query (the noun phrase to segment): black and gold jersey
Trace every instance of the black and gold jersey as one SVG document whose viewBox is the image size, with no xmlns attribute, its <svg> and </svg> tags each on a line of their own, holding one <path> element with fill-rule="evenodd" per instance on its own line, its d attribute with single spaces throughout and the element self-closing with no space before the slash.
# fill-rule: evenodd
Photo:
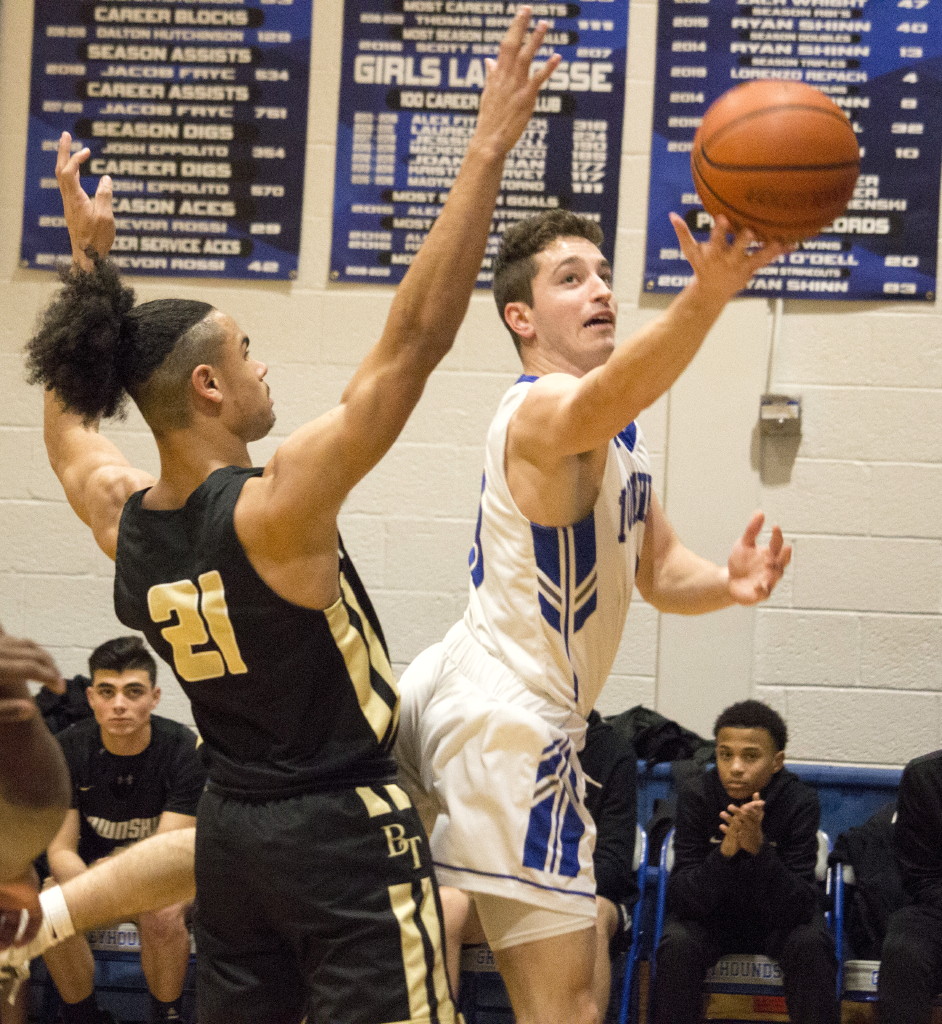
<svg viewBox="0 0 942 1024">
<path fill-rule="evenodd" d="M 193 706 L 194 719 L 208 749 L 210 784 L 217 790 L 247 799 L 268 800 L 299 793 L 391 779 L 395 770 L 391 752 L 398 723 L 398 693 L 378 618 L 350 559 L 340 542 L 339 578 L 341 597 L 326 610 L 305 609 L 278 596 L 253 569 L 234 530 L 233 512 L 244 482 L 262 468 L 225 467 L 212 473 L 180 509 L 167 511 L 142 508 L 143 490 L 131 496 L 123 510 L 118 538 L 114 599 L 117 616 L 126 626 L 144 633 L 153 648 L 172 668 Z"/>
</svg>

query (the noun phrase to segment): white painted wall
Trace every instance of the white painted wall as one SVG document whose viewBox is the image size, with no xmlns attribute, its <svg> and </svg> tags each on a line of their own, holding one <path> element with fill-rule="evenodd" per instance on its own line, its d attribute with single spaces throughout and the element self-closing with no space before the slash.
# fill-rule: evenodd
<svg viewBox="0 0 942 1024">
<path fill-rule="evenodd" d="M 727 702 L 755 694 L 783 710 L 792 732 L 791 758 L 894 765 L 942 744 L 942 312 L 941 304 L 879 304 L 750 300 L 732 303 L 683 380 L 641 419 L 654 456 L 656 488 L 684 541 L 703 553 L 722 560 L 753 509 L 762 506 L 796 545 L 793 564 L 769 605 L 696 619 L 660 617 L 638 599 L 601 708 L 610 713 L 643 702 L 704 733 Z M 52 649 L 67 675 L 82 670 L 91 647 L 123 630 L 110 609 L 111 566 L 72 514 L 44 460 L 39 394 L 23 383 L 21 349 L 53 288 L 51 275 L 18 269 L 28 95 L 31 4 L 0 2 L 0 174 L 0 276 L 6 313 L 0 322 L 0 620 L 8 631 L 35 637 Z M 458 618 L 465 602 L 466 564 L 479 488 L 481 442 L 495 402 L 518 366 L 488 294 L 476 295 L 462 332 L 395 449 L 350 498 L 342 519 L 343 532 L 376 601 L 399 669 Z M 287 432 L 330 406 L 382 326 L 391 293 L 384 287 L 327 285 L 342 5 L 316 2 L 301 271 L 293 284 L 133 279 L 141 300 L 171 294 L 205 298 L 238 318 L 252 336 L 254 351 L 267 361 L 279 419 L 274 436 L 254 448 L 261 462 Z M 625 336 L 664 307 L 668 299 L 641 294 L 656 14 L 655 3 L 633 0 L 616 267 L 621 331 Z M 759 395 L 767 389 L 801 396 L 804 432 L 794 461 L 759 443 L 756 432 Z M 108 430 L 141 466 L 156 469 L 153 445 L 138 416 Z M 164 668 L 165 712 L 188 721 L 186 701 Z"/>
</svg>

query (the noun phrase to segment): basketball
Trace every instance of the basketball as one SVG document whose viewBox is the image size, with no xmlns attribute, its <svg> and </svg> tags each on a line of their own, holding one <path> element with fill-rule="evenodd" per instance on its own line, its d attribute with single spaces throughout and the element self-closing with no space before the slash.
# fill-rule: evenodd
<svg viewBox="0 0 942 1024">
<path fill-rule="evenodd" d="M 813 236 L 843 212 L 852 195 L 859 172 L 860 152 L 854 131 L 845 113 L 819 89 L 797 81 L 757 80 L 734 87 L 718 98 L 707 110 L 695 135 L 691 156 L 692 177 L 702 205 L 712 216 L 725 215 L 735 229 L 750 228 L 761 240 L 795 242 Z"/>
</svg>

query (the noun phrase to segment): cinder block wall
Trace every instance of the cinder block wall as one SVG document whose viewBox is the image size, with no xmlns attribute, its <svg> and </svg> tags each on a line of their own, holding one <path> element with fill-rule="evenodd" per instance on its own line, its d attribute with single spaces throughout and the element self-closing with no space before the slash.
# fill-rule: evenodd
<svg viewBox="0 0 942 1024">
<path fill-rule="evenodd" d="M 725 704 L 755 694 L 786 713 L 792 734 L 790 756 L 813 760 L 895 765 L 942 743 L 942 308 L 936 304 L 826 303 L 748 299 L 732 303 L 684 378 L 641 419 L 653 455 L 657 491 L 685 543 L 721 561 L 755 507 L 763 507 L 795 544 L 793 564 L 772 601 L 758 609 L 734 609 L 701 619 L 661 617 L 638 598 L 601 709 L 610 713 L 643 702 L 704 733 Z M 91 646 L 122 631 L 111 610 L 111 565 L 71 513 L 46 463 L 41 434 L 41 396 L 23 383 L 21 348 L 54 287 L 51 275 L 18 269 L 28 98 L 31 4 L 0 3 L 0 59 L 6 87 L 0 91 L 0 270 L 6 315 L 0 321 L 0 622 L 10 632 L 33 636 L 52 649 L 66 674 L 82 671 Z M 342 517 L 343 533 L 380 610 L 397 670 L 446 631 L 465 606 L 466 563 L 479 489 L 482 441 L 492 408 L 518 366 L 488 293 L 476 295 L 454 350 L 434 376 L 415 415 L 390 455 L 350 497 Z M 389 288 L 327 285 L 342 5 L 316 2 L 301 271 L 292 284 L 133 279 L 141 300 L 172 294 L 207 299 L 236 317 L 252 336 L 254 351 L 268 362 L 278 420 L 273 436 L 253 449 L 262 462 L 289 431 L 329 407 L 382 327 L 391 294 Z M 668 299 L 641 295 L 656 14 L 655 3 L 632 1 L 616 266 L 620 332 L 624 336 L 662 310 Z M 799 395 L 803 404 L 803 434 L 796 449 L 761 443 L 756 431 L 759 397 L 766 389 Z M 156 451 L 133 410 L 125 423 L 106 427 L 133 461 L 156 472 Z M 189 721 L 189 707 L 167 669 L 161 669 L 165 713 Z"/>
</svg>

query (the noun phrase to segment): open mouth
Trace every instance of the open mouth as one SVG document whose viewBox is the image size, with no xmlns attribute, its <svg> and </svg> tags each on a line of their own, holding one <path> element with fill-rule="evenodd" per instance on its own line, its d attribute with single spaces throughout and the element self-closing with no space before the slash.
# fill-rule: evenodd
<svg viewBox="0 0 942 1024">
<path fill-rule="evenodd" d="M 610 313 L 600 313 L 586 321 L 584 326 L 589 328 L 603 326 L 608 327 L 612 326 L 614 322 L 614 316 Z"/>
</svg>

